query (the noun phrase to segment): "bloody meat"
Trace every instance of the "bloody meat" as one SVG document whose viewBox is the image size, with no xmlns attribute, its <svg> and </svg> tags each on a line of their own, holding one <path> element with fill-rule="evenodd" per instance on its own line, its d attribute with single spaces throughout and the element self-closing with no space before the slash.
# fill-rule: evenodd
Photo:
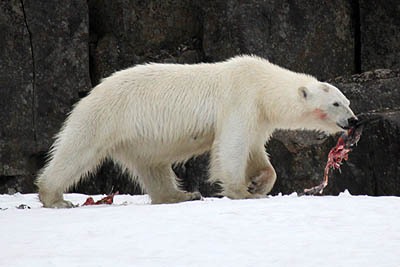
<svg viewBox="0 0 400 267">
<path fill-rule="evenodd" d="M 352 148 L 359 140 L 365 123 L 371 120 L 363 120 L 361 121 L 355 121 L 353 125 L 345 132 L 340 136 L 337 142 L 336 146 L 331 149 L 328 155 L 328 158 L 324 172 L 324 178 L 323 182 L 319 185 L 308 189 L 304 189 L 304 194 L 321 194 L 328 183 L 328 178 L 330 169 L 339 169 L 345 160 L 348 160 L 348 154 L 352 149 Z"/>
<path fill-rule="evenodd" d="M 114 196 L 118 194 L 118 192 L 115 193 L 110 195 L 109 195 L 95 202 L 92 197 L 87 198 L 87 200 L 81 205 L 84 206 L 92 205 L 109 204 L 113 204 L 113 200 Z"/>
</svg>

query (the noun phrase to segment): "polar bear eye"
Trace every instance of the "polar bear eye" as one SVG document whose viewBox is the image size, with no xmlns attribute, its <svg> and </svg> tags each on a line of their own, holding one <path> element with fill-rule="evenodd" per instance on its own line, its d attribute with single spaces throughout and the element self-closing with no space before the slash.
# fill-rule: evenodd
<svg viewBox="0 0 400 267">
<path fill-rule="evenodd" d="M 338 102 L 334 102 L 333 105 L 333 106 L 338 107 L 339 107 L 339 103 Z"/>
</svg>

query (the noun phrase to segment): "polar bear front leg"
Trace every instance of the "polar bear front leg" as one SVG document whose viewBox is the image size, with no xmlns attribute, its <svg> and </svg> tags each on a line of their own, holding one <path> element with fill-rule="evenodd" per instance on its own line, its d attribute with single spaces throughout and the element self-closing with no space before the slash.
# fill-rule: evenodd
<svg viewBox="0 0 400 267">
<path fill-rule="evenodd" d="M 267 194 L 271 191 L 275 183 L 276 179 L 276 173 L 265 152 L 263 145 L 261 149 L 250 154 L 249 161 L 247 167 L 246 174 L 248 187 L 248 191 L 252 194 L 265 196 Z"/>
<path fill-rule="evenodd" d="M 248 120 L 239 116 L 239 114 L 232 114 L 229 118 L 224 120 L 223 126 L 222 124 L 218 131 L 211 150 L 210 175 L 209 182 L 217 182 L 221 183 L 222 189 L 221 195 L 234 199 L 240 199 L 251 198 L 255 197 L 248 191 L 248 186 L 246 182 L 246 168 L 249 150 L 249 128 L 247 124 Z"/>
</svg>

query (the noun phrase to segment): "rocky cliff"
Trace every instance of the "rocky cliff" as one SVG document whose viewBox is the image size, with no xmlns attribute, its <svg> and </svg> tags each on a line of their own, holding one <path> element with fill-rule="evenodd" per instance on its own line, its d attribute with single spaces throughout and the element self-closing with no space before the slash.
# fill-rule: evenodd
<svg viewBox="0 0 400 267">
<path fill-rule="evenodd" d="M 400 149 L 399 144 L 400 128 L 400 74 L 396 69 L 400 67 L 400 2 L 393 0 L 377 2 L 362 0 L 319 1 L 257 0 L 197 0 L 139 1 L 117 0 L 113 1 L 85 0 L 52 1 L 13 0 L 0 2 L 0 111 L 0 193 L 34 192 L 33 177 L 43 163 L 54 136 L 74 104 L 104 77 L 119 69 L 148 61 L 187 63 L 219 61 L 241 53 L 256 54 L 293 70 L 312 74 L 323 80 L 329 80 L 343 90 L 352 102 L 353 109 L 358 113 L 380 113 L 384 119 L 371 125 L 364 132 L 358 147 L 351 152 L 349 160 L 342 166 L 342 174 L 334 172 L 325 194 L 335 194 L 347 188 L 354 194 L 387 195 L 400 195 Z M 277 132 L 267 148 L 279 177 L 273 193 L 290 193 L 320 183 L 328 151 L 335 143 L 335 138 L 313 133 L 289 132 Z M 107 193 L 118 190 L 122 193 L 134 193 L 140 190 L 109 163 L 102 167 L 96 177 L 81 184 L 75 190 L 88 193 Z M 206 196 L 215 189 L 206 184 L 207 154 L 176 168 L 187 190 L 201 190 Z"/>
</svg>

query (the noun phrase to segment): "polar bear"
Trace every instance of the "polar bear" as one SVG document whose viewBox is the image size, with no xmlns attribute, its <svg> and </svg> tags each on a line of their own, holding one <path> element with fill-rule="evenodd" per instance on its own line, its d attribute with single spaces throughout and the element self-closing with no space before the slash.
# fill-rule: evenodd
<svg viewBox="0 0 400 267">
<path fill-rule="evenodd" d="M 312 76 L 287 70 L 258 57 L 242 55 L 217 63 L 205 63 L 189 65 L 175 64 L 145 64 L 119 71 L 105 79 L 74 107 L 57 136 L 49 154 L 49 160 L 38 176 L 39 197 L 45 207 L 72 207 L 71 203 L 63 199 L 63 192 L 91 173 L 107 158 L 111 159 L 138 181 L 151 198 L 152 203 L 172 203 L 202 198 L 198 192 L 185 192 L 178 189 L 175 175 L 171 167 L 173 163 L 184 162 L 194 156 L 211 150 L 211 158 L 209 170 L 209 181 L 221 183 L 223 196 L 238 199 L 264 197 L 272 189 L 277 176 L 265 150 L 264 145 L 276 129 L 306 129 L 335 133 L 349 127 L 348 119 L 357 119 L 349 106 L 350 102 L 336 87 L 318 80 Z"/>
</svg>

